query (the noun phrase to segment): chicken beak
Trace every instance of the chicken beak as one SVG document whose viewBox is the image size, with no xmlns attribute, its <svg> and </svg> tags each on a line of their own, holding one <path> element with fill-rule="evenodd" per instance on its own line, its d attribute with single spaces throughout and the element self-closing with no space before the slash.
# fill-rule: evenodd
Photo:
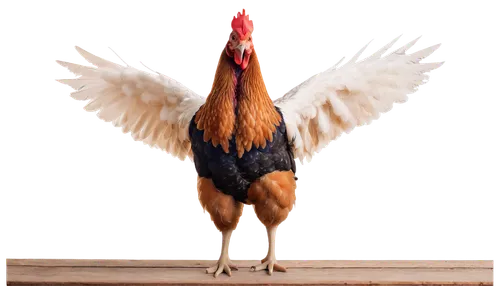
<svg viewBox="0 0 500 286">
<path fill-rule="evenodd" d="M 236 64 L 240 65 L 243 61 L 243 59 L 245 51 L 245 45 L 243 44 L 239 44 L 235 49 L 235 54 L 234 59 L 236 63 Z"/>
</svg>

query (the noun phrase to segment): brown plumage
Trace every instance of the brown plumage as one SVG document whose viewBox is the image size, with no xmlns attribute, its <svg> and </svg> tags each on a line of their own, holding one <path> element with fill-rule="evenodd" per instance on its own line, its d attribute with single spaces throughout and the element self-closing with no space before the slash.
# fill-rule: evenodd
<svg viewBox="0 0 500 286">
<path fill-rule="evenodd" d="M 235 230 L 243 210 L 243 204 L 235 200 L 232 196 L 224 194 L 216 189 L 211 179 L 198 177 L 198 197 L 202 206 L 210 215 L 212 220 L 219 231 Z"/>
<path fill-rule="evenodd" d="M 260 69 L 255 50 L 249 60 L 248 66 L 241 74 L 239 91 L 236 90 L 237 80 L 234 74 L 235 66 L 232 59 L 223 51 L 219 61 L 212 89 L 205 103 L 197 113 L 195 120 L 198 129 L 204 131 L 204 142 L 211 140 L 214 147 L 220 144 L 225 152 L 229 153 L 229 142 L 232 136 L 235 135 L 237 152 L 240 159 L 245 151 L 249 151 L 253 144 L 257 147 L 266 147 L 266 140 L 272 141 L 276 127 L 280 122 L 281 118 L 267 92 Z M 235 108 L 239 109 L 236 117 Z"/>
<path fill-rule="evenodd" d="M 201 107 L 196 115 L 195 122 L 199 130 L 204 130 L 204 142 L 211 140 L 214 147 L 216 147 L 220 144 L 225 152 L 229 152 L 229 141 L 233 135 L 235 127 L 236 117 L 234 111 L 234 104 L 233 102 L 236 90 L 236 79 L 229 58 L 223 50 L 219 61 L 211 91 L 206 100 L 205 104 Z"/>
<path fill-rule="evenodd" d="M 260 221 L 267 227 L 272 227 L 278 225 L 285 220 L 292 209 L 296 199 L 295 194 L 296 184 L 293 171 L 277 171 L 263 176 L 252 184 L 249 190 L 248 197 L 249 201 L 255 206 L 255 211 Z"/>
<path fill-rule="evenodd" d="M 241 76 L 241 88 L 238 103 L 238 111 L 236 137 L 236 146 L 239 158 L 245 151 L 249 151 L 253 144 L 257 147 L 266 147 L 266 140 L 273 141 L 273 134 L 276 130 L 276 126 L 280 124 L 281 118 L 267 92 L 260 69 L 260 67 L 256 53 L 254 50 L 250 58 L 248 66 L 243 72 Z"/>
</svg>

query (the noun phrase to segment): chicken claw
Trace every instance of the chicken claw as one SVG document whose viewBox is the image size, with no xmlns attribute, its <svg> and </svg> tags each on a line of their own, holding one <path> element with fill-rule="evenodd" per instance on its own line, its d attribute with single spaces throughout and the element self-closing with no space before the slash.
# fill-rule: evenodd
<svg viewBox="0 0 500 286">
<path fill-rule="evenodd" d="M 213 274 L 215 278 L 220 274 L 223 272 L 230 276 L 232 275 L 231 270 L 238 270 L 238 267 L 231 263 L 229 259 L 227 258 L 220 258 L 217 264 L 211 267 L 206 269 L 206 273 L 209 274 Z"/>
<path fill-rule="evenodd" d="M 269 275 L 273 275 L 272 274 L 274 270 L 280 272 L 286 272 L 287 270 L 285 267 L 278 264 L 275 258 L 266 258 L 260 261 L 263 263 L 255 266 L 252 266 L 250 271 L 254 272 L 267 269 Z"/>
</svg>

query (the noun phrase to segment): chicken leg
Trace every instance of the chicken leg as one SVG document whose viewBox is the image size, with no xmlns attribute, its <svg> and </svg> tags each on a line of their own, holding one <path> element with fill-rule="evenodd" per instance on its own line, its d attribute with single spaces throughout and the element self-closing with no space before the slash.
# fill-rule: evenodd
<svg viewBox="0 0 500 286">
<path fill-rule="evenodd" d="M 195 190 L 198 194 L 200 206 L 203 212 L 207 213 L 216 230 L 222 235 L 222 241 L 220 248 L 218 260 L 216 265 L 207 269 L 207 274 L 212 274 L 216 277 L 223 272 L 230 276 L 231 276 L 231 270 L 237 270 L 236 266 L 230 264 L 231 253 L 230 252 L 233 239 L 233 233 L 238 227 L 245 212 L 245 208 L 242 203 L 235 201 L 233 197 L 225 194 L 217 190 L 210 179 L 197 177 L 196 190 Z"/>
<path fill-rule="evenodd" d="M 295 190 L 296 186 L 293 171 L 277 171 L 265 175 L 251 185 L 248 193 L 248 197 L 251 203 L 255 205 L 254 209 L 260 221 L 266 226 L 268 237 L 269 247 L 267 256 L 263 259 L 261 264 L 252 267 L 250 271 L 268 270 L 268 274 L 272 275 L 273 271 L 286 272 L 286 268 L 277 263 L 275 253 L 275 242 L 278 225 L 284 221 L 293 207 L 295 200 Z"/>
<path fill-rule="evenodd" d="M 276 236 L 277 226 L 270 226 L 272 227 L 267 227 L 267 231 L 269 244 L 268 254 L 261 262 L 261 264 L 251 267 L 251 271 L 268 270 L 268 274 L 272 276 L 273 270 L 281 272 L 286 272 L 286 268 L 278 264 L 275 255 L 275 240 Z"/>
<path fill-rule="evenodd" d="M 232 264 L 229 258 L 228 252 L 231 234 L 232 234 L 232 230 L 227 230 L 222 232 L 222 245 L 221 254 L 217 264 L 211 267 L 206 269 L 206 274 L 214 274 L 214 277 L 217 277 L 220 273 L 224 272 L 231 277 L 231 269 L 238 270 L 236 266 Z"/>
</svg>

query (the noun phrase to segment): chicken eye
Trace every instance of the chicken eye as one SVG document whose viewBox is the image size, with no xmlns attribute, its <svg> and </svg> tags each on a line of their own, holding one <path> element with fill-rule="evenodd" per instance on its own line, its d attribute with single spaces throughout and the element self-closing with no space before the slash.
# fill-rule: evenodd
<svg viewBox="0 0 500 286">
<path fill-rule="evenodd" d="M 236 38 L 233 34 L 231 38 L 234 42 L 236 39 Z"/>
<path fill-rule="evenodd" d="M 248 37 L 250 38 L 247 40 L 252 41 L 252 37 Z"/>
</svg>

